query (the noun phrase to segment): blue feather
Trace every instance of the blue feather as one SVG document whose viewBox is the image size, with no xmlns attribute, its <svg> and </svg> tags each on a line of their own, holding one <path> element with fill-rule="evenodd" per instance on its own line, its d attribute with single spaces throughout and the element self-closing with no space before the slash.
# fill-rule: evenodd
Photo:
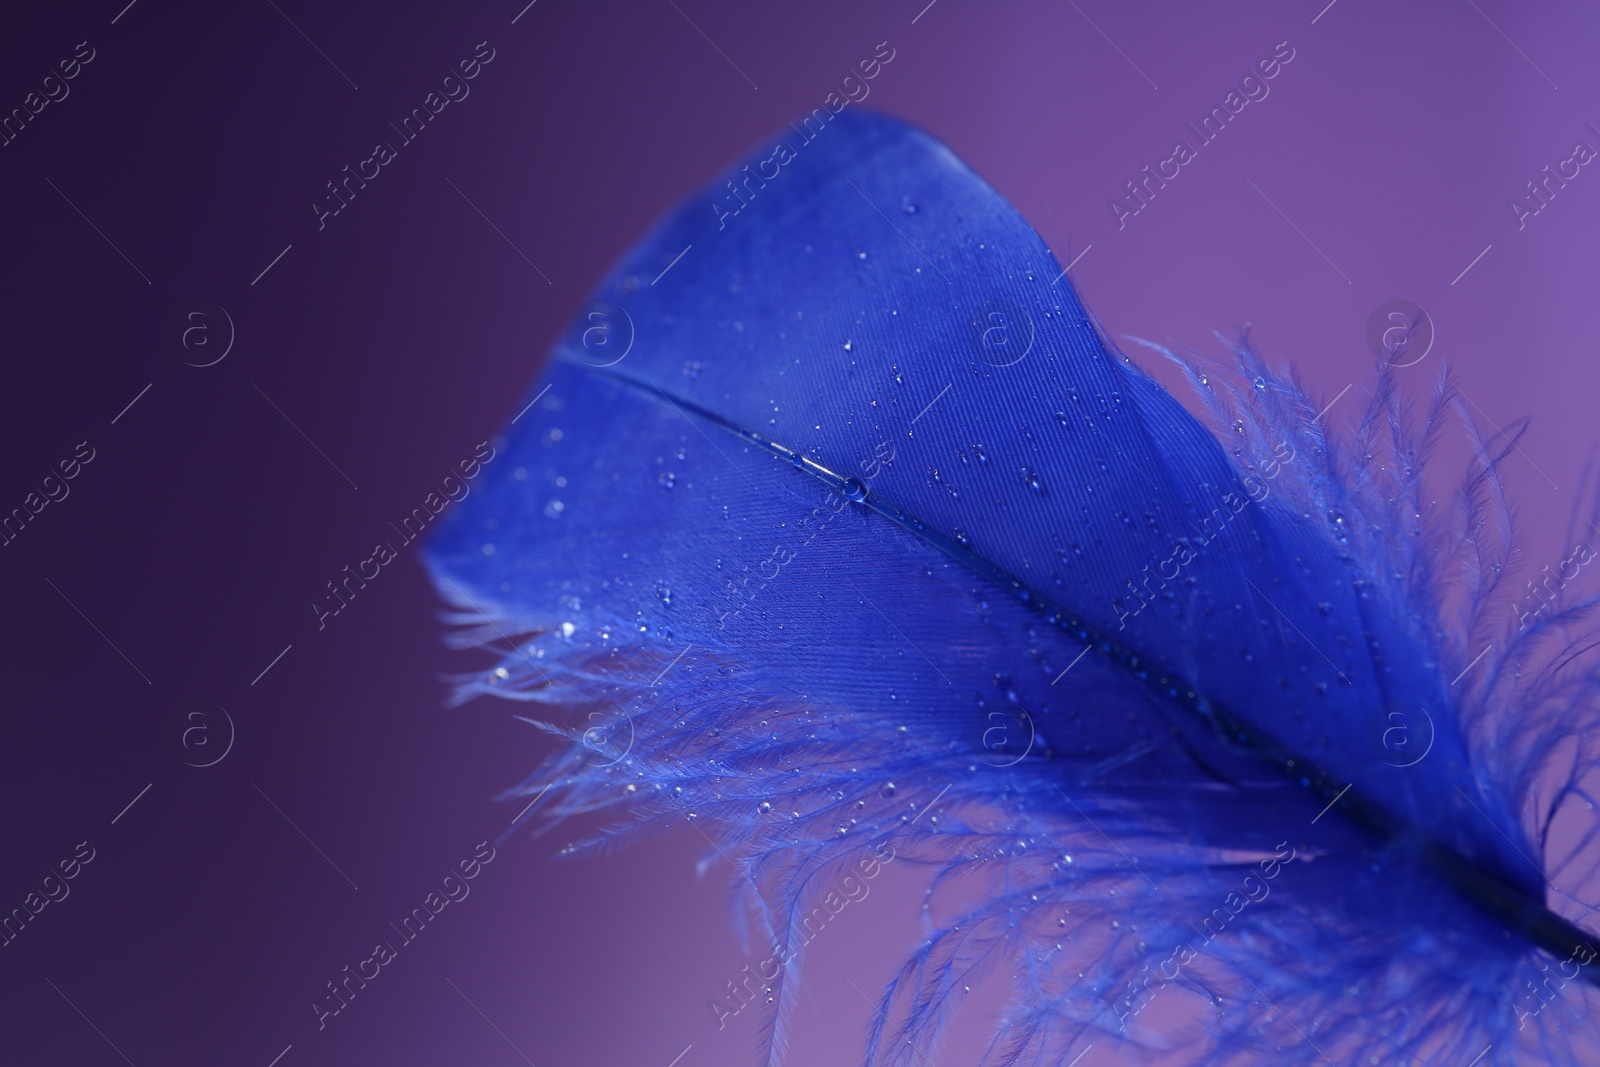
<svg viewBox="0 0 1600 1067">
<path fill-rule="evenodd" d="M 939 143 L 900 122 L 853 111 L 753 157 L 777 168 L 733 170 L 628 252 L 566 334 L 484 485 L 449 518 L 428 553 L 440 592 L 460 609 L 458 643 L 495 648 L 494 667 L 461 681 L 459 698 L 489 693 L 568 709 L 570 745 L 518 788 L 553 818 L 627 803 L 646 823 L 690 819 L 736 861 L 772 952 L 767 1059 L 782 1058 L 811 908 L 870 853 L 931 865 L 930 894 L 953 902 L 891 982 L 868 1040 L 868 1063 L 911 1064 L 935 1048 L 957 989 L 987 972 L 1010 976 L 1014 996 L 985 1062 L 1063 1064 L 1102 1033 L 1147 1050 L 1181 1048 L 1197 1063 L 1261 1054 L 1276 1062 L 1463 1062 L 1566 1057 L 1600 942 L 1545 909 L 1547 830 L 1595 762 L 1585 734 L 1600 676 L 1574 636 L 1594 604 L 1576 600 L 1520 631 L 1504 632 L 1509 520 L 1498 471 L 1507 441 L 1483 436 L 1456 515 L 1439 514 L 1420 483 L 1423 457 L 1453 398 L 1442 379 L 1417 431 L 1381 365 L 1371 408 L 1348 447 L 1329 438 L 1310 398 L 1239 341 L 1227 367 L 1176 354 L 1217 424 L 1212 431 L 1106 342 L 1046 246 L 1016 212 Z M 1574 917 L 1591 910 L 1556 892 L 1550 907 Z"/>
</svg>

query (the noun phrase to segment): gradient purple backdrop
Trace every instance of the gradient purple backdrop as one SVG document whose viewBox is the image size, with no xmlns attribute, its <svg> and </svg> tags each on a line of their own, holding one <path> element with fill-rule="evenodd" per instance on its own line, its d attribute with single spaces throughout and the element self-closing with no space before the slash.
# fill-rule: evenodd
<svg viewBox="0 0 1600 1067">
<path fill-rule="evenodd" d="M 758 1021 L 748 1012 L 720 1033 L 706 1004 L 746 961 L 730 921 L 727 867 L 696 873 L 707 843 L 688 829 L 605 859 L 552 862 L 578 828 L 506 841 L 471 889 L 319 1033 L 311 1001 L 521 807 L 492 802 L 547 750 L 505 703 L 445 710 L 446 676 L 483 662 L 440 645 L 439 607 L 412 548 L 320 632 L 309 604 L 519 408 L 545 348 L 610 262 L 662 212 L 827 93 L 882 40 L 896 49 L 866 103 L 918 123 L 951 146 L 1042 231 L 1109 332 L 1208 348 L 1247 321 L 1270 360 L 1296 364 L 1332 408 L 1335 426 L 1359 409 L 1370 370 L 1367 318 L 1385 300 L 1413 299 L 1431 313 L 1438 340 L 1405 384 L 1423 391 L 1446 359 L 1486 421 L 1534 420 L 1509 468 L 1533 571 L 1565 556 L 1564 528 L 1593 442 L 1600 176 L 1586 166 L 1520 229 L 1508 201 L 1581 140 L 1600 148 L 1600 9 L 1575 3 L 1520 7 L 1501 0 L 1172 3 L 981 4 L 968 0 L 743 5 L 719 0 L 375 5 L 252 0 L 234 7 L 117 0 L 9 15 L 0 43 L 0 110 L 10 112 L 85 40 L 95 57 L 0 153 L 5 212 L 0 511 L 10 512 L 83 440 L 96 457 L 0 554 L 8 621 L 0 775 L 0 912 L 16 907 L 83 840 L 96 857 L 0 955 L 0 1059 L 7 1063 L 160 1064 L 630 1064 L 693 1067 L 751 1062 Z M 814 945 L 791 1063 L 855 1063 L 875 990 L 918 935 L 915 879 L 894 869 Z M 1108 202 L 1283 40 L 1295 57 L 1217 139 L 1119 230 Z M 495 52 L 470 89 L 320 231 L 311 204 L 484 40 Z M 186 766 L 176 724 L 190 708 L 222 705 L 238 729 L 233 749 L 213 767 Z M 172 324 L 199 301 L 227 309 L 237 342 L 216 366 L 172 343 Z M 979 995 L 945 1062 L 966 1063 L 996 998 Z M 1439 459 L 1452 476 L 1467 454 L 1454 430 Z M 1081 1067 L 1124 1061 L 1105 1043 Z"/>
</svg>

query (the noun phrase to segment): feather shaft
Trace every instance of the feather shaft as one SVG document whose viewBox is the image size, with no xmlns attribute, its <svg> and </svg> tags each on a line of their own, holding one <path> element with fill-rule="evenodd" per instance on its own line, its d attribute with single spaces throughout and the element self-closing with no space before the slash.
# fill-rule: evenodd
<svg viewBox="0 0 1600 1067">
<path fill-rule="evenodd" d="M 1305 782 L 1305 787 L 1380 840 L 1403 841 L 1417 835 L 1413 829 L 1342 780 L 1161 669 L 1150 670 L 1154 660 L 1118 642 L 991 561 L 869 490 L 857 479 L 846 477 L 783 444 L 738 424 L 686 398 L 609 369 L 583 368 L 690 413 L 817 479 L 857 505 L 876 512 L 1019 599 L 1040 618 L 1085 642 L 1146 686 L 1159 699 L 1170 700 L 1293 781 Z M 1600 941 L 1544 905 L 1452 849 L 1424 836 L 1417 849 L 1428 866 L 1447 884 L 1507 930 L 1562 959 L 1586 950 L 1592 958 L 1600 958 Z M 1600 987 L 1600 966 L 1580 969 L 1586 980 Z"/>
</svg>

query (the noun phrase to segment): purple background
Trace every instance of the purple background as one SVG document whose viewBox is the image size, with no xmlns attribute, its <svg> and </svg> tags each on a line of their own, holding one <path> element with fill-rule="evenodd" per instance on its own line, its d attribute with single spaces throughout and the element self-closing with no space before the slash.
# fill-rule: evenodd
<svg viewBox="0 0 1600 1067">
<path fill-rule="evenodd" d="M 187 4 L 112 1 L 9 16 L 0 43 L 0 108 L 13 108 L 85 39 L 96 57 L 0 154 L 6 358 L 0 401 L 0 510 L 10 510 L 85 439 L 96 458 L 0 555 L 6 615 L 0 912 L 16 907 L 84 839 L 97 856 L 0 956 L 0 1030 L 9 1062 L 120 1064 L 215 1064 L 335 1064 L 644 1064 L 745 1064 L 753 1057 L 754 1012 L 718 1033 L 706 1003 L 746 962 L 728 917 L 726 868 L 695 872 L 707 845 L 688 829 L 602 860 L 551 861 L 579 828 L 507 841 L 473 886 L 321 1033 L 309 1004 L 520 807 L 492 802 L 547 750 L 505 703 L 445 709 L 446 676 L 483 662 L 441 647 L 439 610 L 411 547 L 320 633 L 308 604 L 517 410 L 543 350 L 606 267 L 654 218 L 789 119 L 814 108 L 880 40 L 896 49 L 866 103 L 917 122 L 945 141 L 1040 228 L 1109 332 L 1206 347 L 1247 320 L 1271 360 L 1294 363 L 1325 399 L 1355 382 L 1328 417 L 1345 426 L 1369 382 L 1368 317 L 1382 301 L 1407 297 L 1431 312 L 1439 340 L 1404 383 L 1419 396 L 1447 358 L 1486 421 L 1534 421 L 1509 469 L 1534 570 L 1565 557 L 1564 527 L 1593 441 L 1600 176 L 1586 167 L 1519 231 L 1507 201 L 1581 139 L 1600 149 L 1599 9 L 1486 0 L 1112 5 L 909 0 L 748 5 L 711 0 L 579 4 L 560 0 L 454 5 Z M 913 872 L 892 869 L 815 944 L 792 1063 L 854 1063 L 870 995 L 917 936 Z M 1120 231 L 1107 202 L 1283 40 L 1296 55 L 1232 124 Z M 470 89 L 319 232 L 311 204 L 484 39 L 496 52 Z M 187 367 L 168 327 L 196 300 L 225 306 L 238 340 L 217 366 Z M 215 767 L 186 767 L 173 725 L 191 707 L 222 705 L 238 728 L 234 748 Z M 963 1063 L 997 1000 L 974 993 L 974 1013 L 948 1054 Z M 1439 455 L 1452 478 L 1467 454 L 1455 427 Z M 1082 1067 L 1122 1061 L 1108 1041 Z"/>
</svg>

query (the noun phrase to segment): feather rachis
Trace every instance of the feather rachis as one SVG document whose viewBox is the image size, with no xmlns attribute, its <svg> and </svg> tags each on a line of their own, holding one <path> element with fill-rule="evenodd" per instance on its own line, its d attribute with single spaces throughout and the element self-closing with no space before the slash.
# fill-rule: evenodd
<svg viewBox="0 0 1600 1067">
<path fill-rule="evenodd" d="M 792 937 L 795 911 L 836 865 L 874 840 L 932 871 L 935 885 L 994 878 L 994 896 L 943 921 L 887 994 L 879 1033 L 932 1045 L 947 1020 L 953 977 L 1007 956 L 1023 961 L 1011 1024 L 991 1045 L 992 1062 L 1064 1063 L 1084 1029 L 1120 1034 L 1110 994 L 1185 935 L 1180 915 L 1209 916 L 1224 928 L 1174 983 L 1226 1010 L 1199 1025 L 1193 1056 L 1221 1063 L 1264 1048 L 1283 1061 L 1318 1062 L 1321 1055 L 1428 1056 L 1480 1035 L 1503 1047 L 1516 1021 L 1506 992 L 1541 972 L 1526 947 L 1500 948 L 1498 929 L 1429 873 L 1408 836 L 1375 846 L 1347 817 L 1353 800 L 1318 815 L 1333 790 L 1308 789 L 1204 726 L 1208 700 L 1191 723 L 1133 677 L 1141 667 L 1097 642 L 1089 660 L 996 585 L 1007 574 L 1045 586 L 1023 547 L 979 530 L 979 548 L 1017 561 L 988 571 L 939 540 L 914 536 L 919 514 L 896 503 L 921 491 L 897 472 L 840 512 L 809 558 L 847 592 L 786 578 L 841 609 L 893 594 L 825 551 L 836 542 L 872 554 L 901 581 L 932 581 L 928 594 L 1003 645 L 1042 650 L 1030 672 L 980 686 L 985 650 L 955 643 L 939 658 L 989 705 L 1021 692 L 1048 743 L 1007 769 L 983 761 L 982 718 L 917 710 L 940 699 L 937 680 L 892 640 L 869 646 L 917 707 L 894 707 L 872 693 L 844 702 L 789 670 L 793 654 L 776 642 L 752 644 L 782 612 L 781 600 L 752 601 L 735 635 L 705 629 L 694 642 L 639 632 L 626 612 L 520 596 L 487 612 L 514 639 L 535 632 L 541 678 L 525 665 L 528 649 L 501 655 L 498 678 L 467 683 L 463 690 L 531 694 L 551 704 L 626 700 L 642 730 L 635 752 L 603 769 L 574 752 L 526 784 L 524 796 L 557 781 L 556 813 L 638 801 L 657 824 L 695 814 L 736 858 L 760 920 L 775 937 Z M 1152 492 L 1181 503 L 1154 523 L 1201 513 L 1190 473 L 1218 488 L 1256 472 L 1217 462 L 1242 437 L 1254 459 L 1287 442 L 1296 458 L 1278 466 L 1270 494 L 1224 526 L 1192 573 L 1243 592 L 1246 620 L 1314 673 L 1342 672 L 1358 654 L 1334 649 L 1344 667 L 1321 663 L 1299 628 L 1319 625 L 1296 606 L 1257 603 L 1217 553 L 1228 547 L 1292 565 L 1309 550 L 1360 579 L 1359 591 L 1334 607 L 1365 632 L 1418 657 L 1400 676 L 1376 671 L 1363 683 L 1384 705 L 1426 692 L 1441 720 L 1441 756 L 1471 773 L 1424 768 L 1429 789 L 1453 785 L 1468 802 L 1372 782 L 1401 820 L 1460 833 L 1466 850 L 1512 879 L 1533 836 L 1520 805 L 1550 759 L 1550 741 L 1590 714 L 1594 677 L 1582 658 L 1525 678 L 1505 657 L 1541 664 L 1533 649 L 1490 654 L 1472 688 L 1454 696 L 1447 682 L 1468 660 L 1439 621 L 1450 539 L 1421 519 L 1419 476 L 1444 393 L 1436 391 L 1419 444 L 1404 429 L 1406 410 L 1382 369 L 1353 446 L 1340 450 L 1303 392 L 1246 351 L 1210 392 L 1230 418 L 1221 448 L 1194 439 L 1147 379 L 1123 363 L 1103 368 L 1069 330 L 1078 363 L 1051 364 L 1092 382 L 1065 433 L 1141 457 Z M 1482 448 L 1460 544 L 1472 626 L 1487 625 L 1507 553 L 1499 530 L 1477 521 L 1506 514 L 1498 470 L 1505 448 Z M 914 137 L 868 121 L 837 159 L 822 145 L 792 173 L 820 198 L 838 168 L 921 152 Z M 1232 911 L 1232 870 L 1204 857 L 1244 846 L 1270 850 L 1281 834 L 1303 846 L 1260 902 Z M 779 484 L 786 499 L 817 496 L 816 475 L 730 441 L 723 459 L 747 481 Z M 723 428 L 694 425 L 696 400 L 652 423 L 649 406 L 606 392 L 604 404 L 627 407 L 629 433 L 691 442 Z M 1191 598 L 1170 619 L 1149 611 L 1132 620 L 1142 641 L 1203 624 Z M 1071 909 L 1062 949 L 1042 948 L 1033 905 Z M 1190 644 L 1167 644 L 1168 670 L 1226 682 Z M 1559 1050 L 1562 1018 L 1583 995 L 1569 992 L 1535 1021 L 1540 1042 Z M 781 1055 L 795 975 L 786 967 L 766 1051 Z M 499 574 L 456 557 L 447 565 L 481 602 Z M 739 480 L 702 465 L 693 493 L 728 501 Z M 1574 798 L 1593 759 L 1580 745 L 1560 797 Z M 614 557 L 607 562 L 613 596 L 645 580 Z M 1368 730 L 1374 713 L 1332 690 L 1328 703 Z M 872 804 L 839 821 L 890 778 L 902 782 L 897 802 Z M 638 665 L 683 656 L 659 688 Z M 1248 707 L 1260 730 L 1293 728 L 1269 708 Z M 567 373 L 555 395 L 579 402 L 589 384 Z M 653 533 L 619 510 L 611 518 L 643 545 Z M 1425 809 L 1424 796 L 1461 810 L 1455 823 Z M 1536 721 L 1508 724 L 1506 705 L 1540 710 Z M 568 618 L 584 629 L 572 646 L 552 637 Z M 1068 296 L 1053 308 L 1074 329 L 1081 312 Z M 945 187 L 919 186 L 926 219 Z M 1067 688 L 1050 693 L 1047 679 L 1072 661 Z M 699 268 L 686 260 L 672 282 L 691 287 Z M 616 423 L 603 405 L 584 409 L 597 426 Z M 1153 1046 L 1164 1043 L 1137 1019 L 1129 1029 Z M 928 817 L 929 782 L 948 786 Z M 1175 432 L 1192 452 L 1162 456 Z M 1559 638 L 1566 612 L 1536 629 Z M 1372 986 L 1356 1004 L 1345 990 L 1358 981 Z M 965 251 L 929 249 L 947 267 Z M 890 1061 L 911 1062 L 908 1051 L 878 1047 Z M 760 811 L 780 798 L 792 817 Z M 682 248 L 669 224 L 659 242 Z M 872 263 L 897 254 L 875 243 Z"/>
</svg>

